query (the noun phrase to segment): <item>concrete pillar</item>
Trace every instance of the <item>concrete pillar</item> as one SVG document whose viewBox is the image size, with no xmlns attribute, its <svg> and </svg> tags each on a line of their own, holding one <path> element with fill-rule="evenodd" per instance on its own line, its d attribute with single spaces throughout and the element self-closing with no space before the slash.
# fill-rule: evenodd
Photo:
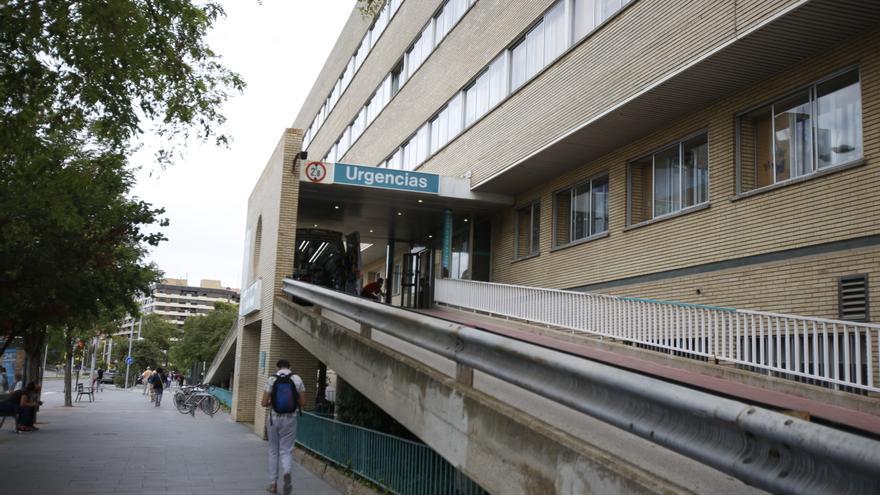
<svg viewBox="0 0 880 495">
<path fill-rule="evenodd" d="M 254 421 L 255 405 L 255 396 L 258 383 L 258 374 L 260 347 L 260 341 L 259 322 L 252 325 L 240 327 L 236 345 L 234 377 L 232 391 L 232 418 L 237 421 L 250 423 Z"/>
</svg>

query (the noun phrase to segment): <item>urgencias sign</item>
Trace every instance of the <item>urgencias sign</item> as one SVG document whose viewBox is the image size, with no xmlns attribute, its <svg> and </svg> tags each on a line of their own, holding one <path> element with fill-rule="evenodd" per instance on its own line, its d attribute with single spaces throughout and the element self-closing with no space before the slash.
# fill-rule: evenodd
<svg viewBox="0 0 880 495">
<path fill-rule="evenodd" d="M 439 176 L 434 174 L 338 163 L 309 161 L 302 164 L 300 181 L 322 184 L 341 184 L 357 186 L 420 192 L 434 194 L 439 194 Z"/>
</svg>

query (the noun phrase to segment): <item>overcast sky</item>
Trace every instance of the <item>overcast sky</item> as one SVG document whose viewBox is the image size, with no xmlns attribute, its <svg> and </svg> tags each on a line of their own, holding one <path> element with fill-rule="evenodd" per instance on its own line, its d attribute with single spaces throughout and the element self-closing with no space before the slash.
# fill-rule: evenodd
<svg viewBox="0 0 880 495">
<path fill-rule="evenodd" d="M 256 0 L 225 0 L 224 5 L 228 17 L 218 23 L 208 39 L 210 46 L 221 55 L 226 66 L 242 75 L 248 86 L 243 94 L 226 103 L 224 112 L 227 117 L 226 131 L 233 139 L 229 149 L 191 143 L 186 147 L 184 156 L 164 171 L 150 164 L 152 155 L 147 148 L 132 159 L 133 165 L 144 166 L 133 194 L 144 200 L 165 208 L 172 225 L 162 230 L 169 239 L 151 253 L 151 259 L 171 278 L 185 278 L 197 285 L 200 279 L 219 279 L 224 286 L 240 288 L 247 199 L 258 177 L 286 127 L 291 125 L 353 8 L 356 0 L 264 0 L 260 6 Z"/>
</svg>

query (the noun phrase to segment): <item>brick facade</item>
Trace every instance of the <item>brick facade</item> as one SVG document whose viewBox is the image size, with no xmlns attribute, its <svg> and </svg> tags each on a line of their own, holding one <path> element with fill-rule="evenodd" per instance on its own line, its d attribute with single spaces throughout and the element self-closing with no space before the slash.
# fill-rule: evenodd
<svg viewBox="0 0 880 495">
<path fill-rule="evenodd" d="M 262 279 L 262 292 L 260 296 L 260 311 L 242 319 L 236 351 L 235 377 L 233 391 L 233 412 L 237 421 L 252 422 L 255 431 L 262 436 L 265 429 L 265 410 L 260 403 L 267 378 L 275 371 L 275 363 L 282 358 L 290 360 L 293 370 L 303 377 L 307 390 L 305 397 L 307 403 L 313 403 L 317 384 L 317 360 L 273 324 L 274 299 L 281 295 L 282 279 L 292 273 L 297 220 L 299 180 L 294 165 L 301 146 L 302 132 L 295 129 L 288 129 L 284 133 L 254 189 L 249 201 L 247 221 L 252 237 L 247 264 L 251 267 L 243 284 L 246 288 L 258 279 Z"/>
</svg>

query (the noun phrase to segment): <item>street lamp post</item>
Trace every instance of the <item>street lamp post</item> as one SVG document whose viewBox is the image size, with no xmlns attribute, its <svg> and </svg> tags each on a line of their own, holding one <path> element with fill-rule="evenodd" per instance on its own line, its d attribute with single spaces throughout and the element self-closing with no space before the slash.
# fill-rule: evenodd
<svg viewBox="0 0 880 495">
<path fill-rule="evenodd" d="M 134 327 L 134 322 L 132 317 L 130 328 L 130 338 L 129 342 L 128 353 L 126 357 L 126 369 L 125 388 L 128 389 L 129 379 L 130 360 L 131 354 L 133 337 Z"/>
</svg>

